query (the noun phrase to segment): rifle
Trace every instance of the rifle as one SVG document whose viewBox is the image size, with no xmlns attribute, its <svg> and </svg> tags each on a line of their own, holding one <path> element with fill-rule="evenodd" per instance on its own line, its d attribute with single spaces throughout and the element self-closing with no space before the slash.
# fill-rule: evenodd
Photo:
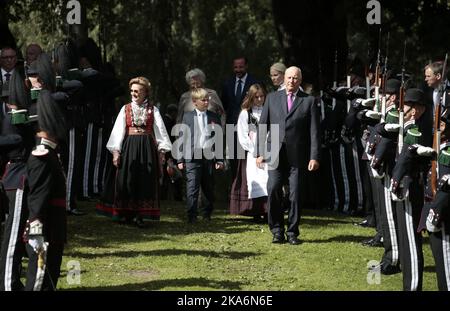
<svg viewBox="0 0 450 311">
<path fill-rule="evenodd" d="M 441 121 L 441 113 L 442 105 L 444 105 L 446 100 L 446 87 L 445 80 L 446 66 L 448 58 L 448 54 L 446 54 L 445 59 L 442 70 L 441 79 L 441 83 L 439 89 L 439 93 L 438 100 L 434 104 L 435 110 L 434 110 L 433 143 L 433 148 L 438 156 L 440 151 L 441 137 L 440 123 Z M 433 199 L 434 199 L 437 191 L 438 184 L 439 168 L 437 158 L 432 159 L 431 176 L 431 187 Z"/>
<path fill-rule="evenodd" d="M 405 69 L 406 47 L 406 40 L 404 44 L 403 59 L 402 63 L 401 85 L 399 93 L 399 104 L 398 108 L 399 114 L 399 125 L 400 125 L 398 137 L 398 154 L 400 154 L 402 150 L 403 146 L 404 134 L 404 114 L 403 109 L 404 105 L 405 87 Z"/>
<path fill-rule="evenodd" d="M 334 74 L 333 89 L 335 89 L 337 88 L 338 70 L 338 52 L 336 48 L 335 52 L 334 69 Z M 332 108 L 334 109 L 336 105 L 336 98 L 333 98 L 332 103 Z"/>
<path fill-rule="evenodd" d="M 375 99 L 376 97 L 375 107 L 377 112 L 380 112 L 381 109 L 380 104 L 379 87 L 380 89 L 380 74 L 381 68 L 380 70 L 380 65 L 381 59 L 380 61 L 381 55 L 381 28 L 380 26 L 379 33 L 379 37 L 378 50 L 376 67 L 375 72 L 375 78 L 374 82 L 375 88 Z"/>
<path fill-rule="evenodd" d="M 388 31 L 387 38 L 386 47 L 386 51 L 382 80 L 382 88 L 383 92 L 382 93 L 381 112 L 382 113 L 381 118 L 381 122 L 385 122 L 386 110 L 386 90 L 387 72 L 388 52 L 389 46 L 389 42 L 390 34 Z"/>
<path fill-rule="evenodd" d="M 370 97 L 370 79 L 369 75 L 370 59 L 370 40 L 368 40 L 367 43 L 368 43 L 367 48 L 367 60 L 365 68 L 366 87 L 366 99 L 369 99 Z M 369 36 L 369 32 L 368 30 L 368 34 Z"/>
</svg>

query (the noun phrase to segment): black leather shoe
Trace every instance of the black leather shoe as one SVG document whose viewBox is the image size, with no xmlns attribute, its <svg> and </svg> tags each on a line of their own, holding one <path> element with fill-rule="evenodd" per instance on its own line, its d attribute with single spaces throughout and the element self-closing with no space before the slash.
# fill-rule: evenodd
<svg viewBox="0 0 450 311">
<path fill-rule="evenodd" d="M 398 266 L 388 265 L 381 265 L 381 273 L 384 275 L 389 275 L 396 274 L 401 272 L 401 270 Z"/>
<path fill-rule="evenodd" d="M 374 247 L 383 247 L 383 244 L 379 238 L 375 237 L 364 241 L 361 243 L 363 246 Z"/>
<path fill-rule="evenodd" d="M 204 217 L 203 215 L 203 220 L 207 221 L 211 221 L 211 215 L 205 215 Z"/>
<path fill-rule="evenodd" d="M 142 218 L 136 218 L 134 219 L 134 223 L 137 227 L 141 228 L 145 228 L 146 227 L 145 223 Z"/>
<path fill-rule="evenodd" d="M 391 275 L 396 274 L 401 272 L 401 269 L 397 266 L 386 264 L 383 262 L 375 266 L 370 267 L 370 270 L 373 271 L 379 271 L 381 274 L 386 275 Z"/>
<path fill-rule="evenodd" d="M 76 209 L 71 209 L 73 210 L 69 210 L 68 213 L 69 215 L 80 216 L 86 215 L 87 213 L 83 211 Z"/>
<path fill-rule="evenodd" d="M 197 222 L 197 217 L 188 217 L 187 223 L 188 222 L 189 224 L 193 224 Z"/>
<path fill-rule="evenodd" d="M 284 236 L 280 234 L 275 234 L 273 237 L 272 243 L 277 244 L 281 244 L 285 242 Z"/>
<path fill-rule="evenodd" d="M 292 237 L 288 237 L 288 243 L 292 245 L 297 245 L 301 244 L 301 242 L 297 237 L 293 236 Z"/>
<path fill-rule="evenodd" d="M 366 219 L 359 223 L 355 223 L 355 225 L 363 227 L 374 227 L 373 224 L 372 224 Z"/>
</svg>

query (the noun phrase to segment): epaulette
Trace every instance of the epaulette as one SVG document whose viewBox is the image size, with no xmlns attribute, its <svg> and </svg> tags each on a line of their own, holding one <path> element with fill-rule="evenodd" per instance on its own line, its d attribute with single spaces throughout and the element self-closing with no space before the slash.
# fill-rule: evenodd
<svg viewBox="0 0 450 311">
<path fill-rule="evenodd" d="M 411 145 L 418 144 L 422 135 L 423 134 L 419 131 L 418 127 L 413 127 L 409 129 L 408 128 L 406 135 L 404 139 L 404 143 L 407 144 Z"/>
<path fill-rule="evenodd" d="M 391 110 L 387 113 L 386 118 L 386 123 L 394 124 L 398 124 L 399 122 L 399 114 L 397 110 Z"/>
<path fill-rule="evenodd" d="M 445 165 L 446 166 L 450 166 L 450 147 L 444 148 L 446 149 L 441 150 L 438 160 L 439 164 Z"/>
<path fill-rule="evenodd" d="M 49 153 L 48 149 L 46 149 L 44 145 L 40 144 L 42 145 L 35 146 L 37 147 L 32 151 L 32 155 L 38 157 L 44 156 L 48 154 Z"/>
</svg>

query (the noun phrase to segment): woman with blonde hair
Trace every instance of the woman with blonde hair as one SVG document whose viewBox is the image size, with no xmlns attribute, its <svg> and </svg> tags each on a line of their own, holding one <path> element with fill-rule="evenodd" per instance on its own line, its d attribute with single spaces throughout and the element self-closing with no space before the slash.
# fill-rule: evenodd
<svg viewBox="0 0 450 311">
<path fill-rule="evenodd" d="M 270 68 L 270 77 L 275 89 L 277 91 L 281 90 L 285 88 L 284 83 L 284 75 L 286 70 L 286 66 L 282 63 L 278 62 L 273 64 Z"/>
<path fill-rule="evenodd" d="M 97 209 L 100 213 L 112 216 L 114 220 L 125 221 L 133 220 L 138 227 L 144 227 L 143 219 L 159 220 L 160 216 L 159 199 L 159 179 L 161 175 L 161 164 L 164 160 L 165 152 L 171 151 L 171 142 L 166 130 L 164 123 L 158 108 L 151 103 L 149 99 L 151 87 L 150 82 L 144 77 L 137 77 L 130 80 L 129 84 L 132 101 L 121 109 L 115 123 L 110 137 L 106 147 L 113 154 L 113 163 L 117 170 L 114 194 L 114 202 L 112 206 L 97 204 Z"/>
<path fill-rule="evenodd" d="M 256 136 L 258 125 L 266 95 L 265 89 L 260 84 L 254 84 L 250 87 L 242 105 L 242 110 L 238 118 L 237 127 L 237 133 L 238 141 L 245 151 L 246 159 L 239 159 L 237 173 L 231 189 L 230 206 L 230 213 L 236 215 L 253 216 L 256 221 L 260 221 L 267 215 L 267 184 L 268 176 L 267 169 L 261 169 L 256 166 Z"/>
</svg>

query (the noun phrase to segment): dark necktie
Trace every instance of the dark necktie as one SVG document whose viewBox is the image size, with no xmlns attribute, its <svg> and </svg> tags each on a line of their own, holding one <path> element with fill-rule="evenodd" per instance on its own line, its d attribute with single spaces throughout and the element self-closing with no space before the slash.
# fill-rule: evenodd
<svg viewBox="0 0 450 311">
<path fill-rule="evenodd" d="M 241 99 L 242 95 L 242 80 L 240 79 L 239 78 L 237 82 L 236 95 L 236 102 L 240 104 Z"/>
<path fill-rule="evenodd" d="M 6 73 L 5 74 L 5 83 L 9 83 L 11 74 L 8 72 Z"/>
</svg>

